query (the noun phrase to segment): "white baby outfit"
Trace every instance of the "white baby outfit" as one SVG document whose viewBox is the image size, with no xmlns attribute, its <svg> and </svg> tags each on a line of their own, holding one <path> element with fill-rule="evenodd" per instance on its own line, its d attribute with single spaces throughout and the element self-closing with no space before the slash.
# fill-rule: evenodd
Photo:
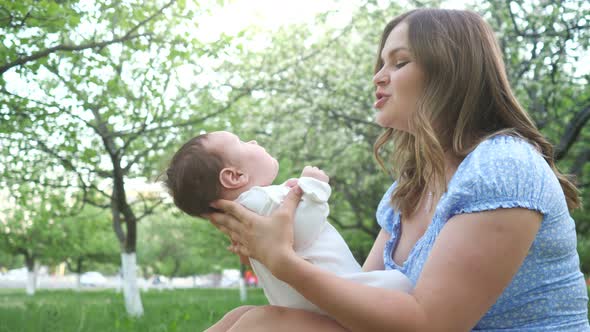
<svg viewBox="0 0 590 332">
<path fill-rule="evenodd" d="M 327 220 L 329 212 L 328 200 L 331 193 L 331 187 L 326 183 L 310 177 L 303 177 L 298 180 L 298 184 L 303 192 L 302 200 L 296 210 L 294 225 L 294 250 L 300 256 L 315 265 L 346 279 L 370 286 L 410 292 L 412 285 L 411 281 L 399 271 L 395 270 L 363 272 L 344 240 L 338 232 Z M 307 300 L 290 286 L 272 275 L 270 271 L 258 261 L 250 259 L 252 267 L 257 276 L 267 298 L 270 304 L 274 305 L 307 310 L 322 313 L 319 308 Z M 281 204 L 290 189 L 286 186 L 280 185 L 273 185 L 264 187 L 254 187 L 240 195 L 236 201 L 244 206 L 260 215 L 268 216 Z"/>
</svg>

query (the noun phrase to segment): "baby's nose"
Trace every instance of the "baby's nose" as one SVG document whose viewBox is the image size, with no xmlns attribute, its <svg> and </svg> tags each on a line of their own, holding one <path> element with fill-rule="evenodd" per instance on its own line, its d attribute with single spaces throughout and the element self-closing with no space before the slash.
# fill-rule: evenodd
<svg viewBox="0 0 590 332">
<path fill-rule="evenodd" d="M 253 140 L 249 141 L 250 144 L 254 144 L 258 145 L 257 141 Z"/>
</svg>

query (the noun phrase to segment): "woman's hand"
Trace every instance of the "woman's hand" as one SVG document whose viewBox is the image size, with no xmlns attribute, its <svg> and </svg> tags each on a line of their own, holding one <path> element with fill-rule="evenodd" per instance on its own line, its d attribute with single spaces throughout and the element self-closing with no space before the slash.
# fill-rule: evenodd
<svg viewBox="0 0 590 332">
<path fill-rule="evenodd" d="M 300 187 L 296 186 L 291 189 L 280 207 L 268 217 L 260 216 L 235 202 L 226 200 L 217 200 L 211 205 L 225 213 L 213 213 L 207 216 L 214 226 L 230 237 L 232 244 L 229 250 L 237 254 L 251 257 L 259 261 L 267 267 L 273 274 L 278 275 L 282 264 L 290 255 L 294 255 L 293 246 L 293 225 L 295 210 L 300 201 L 302 193 Z"/>
<path fill-rule="evenodd" d="M 287 180 L 281 185 L 286 186 L 292 188 L 297 185 L 298 181 L 298 178 L 291 178 Z"/>
</svg>

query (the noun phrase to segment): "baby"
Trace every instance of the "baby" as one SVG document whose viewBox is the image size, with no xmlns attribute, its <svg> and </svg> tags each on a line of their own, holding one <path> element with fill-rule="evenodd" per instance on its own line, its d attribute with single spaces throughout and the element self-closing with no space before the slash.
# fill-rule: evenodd
<svg viewBox="0 0 590 332">
<path fill-rule="evenodd" d="M 235 135 L 229 132 L 219 131 L 198 136 L 185 143 L 174 155 L 166 172 L 167 176 L 165 184 L 173 197 L 175 204 L 183 211 L 192 216 L 197 216 L 214 211 L 208 205 L 213 201 L 219 199 L 235 200 L 249 209 L 261 215 L 269 215 L 279 206 L 290 189 L 287 185 L 271 185 L 278 173 L 279 167 L 277 160 L 255 141 L 243 142 Z M 317 168 L 307 166 L 303 171 L 297 183 L 304 193 L 295 214 L 294 231 L 294 249 L 297 254 L 312 263 L 344 278 L 371 286 L 405 291 L 410 292 L 412 285 L 408 278 L 400 272 L 396 270 L 363 272 L 344 240 L 333 226 L 327 220 L 329 212 L 328 200 L 331 193 L 328 176 Z M 274 277 L 266 267 L 254 259 L 249 259 L 270 304 L 275 305 L 308 310 L 321 313 L 320 309 L 307 300 L 287 284 Z"/>
</svg>

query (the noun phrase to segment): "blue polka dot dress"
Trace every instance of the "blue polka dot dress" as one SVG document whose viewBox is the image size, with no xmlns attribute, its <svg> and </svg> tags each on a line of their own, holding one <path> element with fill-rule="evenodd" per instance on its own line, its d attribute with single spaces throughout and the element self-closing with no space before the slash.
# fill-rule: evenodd
<svg viewBox="0 0 590 332">
<path fill-rule="evenodd" d="M 396 184 L 392 185 L 385 194 L 377 210 L 377 221 L 391 236 L 385 245 L 384 256 L 385 269 L 398 269 L 405 274 L 416 284 L 426 260 L 439 233 L 449 219 L 458 214 L 505 208 L 526 208 L 543 213 L 542 223 L 527 257 L 509 285 L 496 302 L 475 326 L 474 331 L 590 331 L 588 320 L 588 295 L 583 275 L 580 270 L 576 244 L 575 226 L 567 208 L 565 197 L 556 176 L 537 150 L 524 140 L 500 134 L 481 143 L 462 162 L 449 183 L 447 192 L 442 196 L 436 208 L 432 222 L 411 251 L 403 266 L 399 266 L 392 260 L 392 251 L 397 242 L 400 230 L 400 214 L 390 206 L 390 196 Z"/>
</svg>

